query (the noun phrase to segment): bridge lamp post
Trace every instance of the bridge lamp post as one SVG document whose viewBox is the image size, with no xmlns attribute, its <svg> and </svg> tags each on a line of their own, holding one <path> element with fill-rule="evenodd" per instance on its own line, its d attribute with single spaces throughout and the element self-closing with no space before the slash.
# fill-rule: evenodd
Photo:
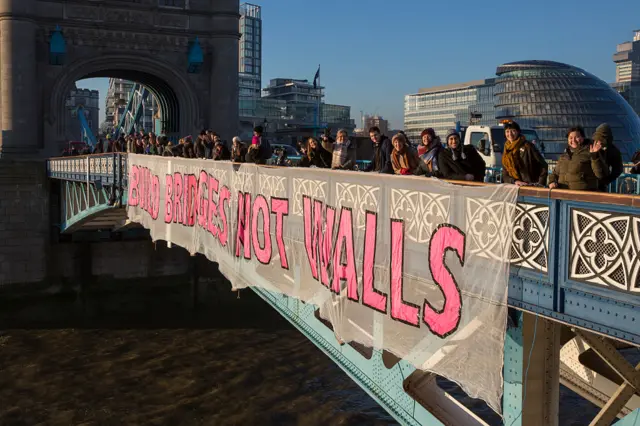
<svg viewBox="0 0 640 426">
<path fill-rule="evenodd" d="M 66 42 L 59 26 L 57 25 L 55 29 L 51 34 L 49 45 L 49 61 L 50 65 L 63 65 L 66 55 Z"/>
<path fill-rule="evenodd" d="M 204 59 L 203 53 L 198 37 L 196 37 L 194 41 L 190 43 L 188 54 L 188 64 L 187 73 L 200 73 Z"/>
</svg>

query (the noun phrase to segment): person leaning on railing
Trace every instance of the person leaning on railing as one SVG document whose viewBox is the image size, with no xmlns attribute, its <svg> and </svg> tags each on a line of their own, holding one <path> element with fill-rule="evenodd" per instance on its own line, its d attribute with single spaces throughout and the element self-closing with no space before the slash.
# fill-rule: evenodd
<svg viewBox="0 0 640 426">
<path fill-rule="evenodd" d="M 446 138 L 447 144 L 446 149 L 442 150 L 438 157 L 438 163 L 443 179 L 483 182 L 485 175 L 485 162 L 478 153 L 473 145 L 463 145 L 461 141 L 459 133 L 455 130 L 450 130 Z"/>
<path fill-rule="evenodd" d="M 413 175 L 418 167 L 419 160 L 416 152 L 410 147 L 408 145 L 405 135 L 401 133 L 397 133 L 392 139 L 393 150 L 391 154 L 391 162 L 395 174 L 404 175 Z"/>
<path fill-rule="evenodd" d="M 356 165 L 356 145 L 349 139 L 346 130 L 341 129 L 337 132 L 336 141 L 333 143 L 331 169 L 348 170 L 353 170 Z"/>
<path fill-rule="evenodd" d="M 439 138 L 436 134 L 433 128 L 426 128 L 421 133 L 421 143 L 418 149 L 419 162 L 414 174 L 429 177 L 442 177 L 438 164 L 438 157 L 440 153 L 444 148 Z"/>
<path fill-rule="evenodd" d="M 613 141 L 613 134 L 611 128 L 606 122 L 598 126 L 592 137 L 592 142 L 599 142 L 602 146 L 602 152 L 606 165 L 607 176 L 599 181 L 599 190 L 605 192 L 607 191 L 609 184 L 615 181 L 624 172 L 624 166 L 621 152 L 618 150 Z"/>
<path fill-rule="evenodd" d="M 244 163 L 247 152 L 247 149 L 245 145 L 239 137 L 235 136 L 232 140 L 231 161 L 238 163 Z"/>
<path fill-rule="evenodd" d="M 323 145 L 318 140 L 311 136 L 307 141 L 305 150 L 300 162 L 298 163 L 298 167 L 309 167 L 313 166 L 319 168 L 330 168 L 332 161 L 332 153 L 325 149 Z"/>
<path fill-rule="evenodd" d="M 549 188 L 553 189 L 555 188 L 577 190 L 597 191 L 599 187 L 599 181 L 607 177 L 607 166 L 600 141 L 593 142 L 586 140 L 583 127 L 574 127 L 569 130 L 567 135 L 568 145 L 563 155 L 559 158 L 555 168 L 549 179 Z"/>
<path fill-rule="evenodd" d="M 505 124 L 504 128 L 506 140 L 504 151 L 502 156 L 503 176 L 503 182 L 514 184 L 518 186 L 535 185 L 546 186 L 548 173 L 548 165 L 536 147 L 522 135 L 520 127 L 517 122 L 511 121 Z"/>
<path fill-rule="evenodd" d="M 636 151 L 633 156 L 631 161 L 633 165 L 629 172 L 632 174 L 640 174 L 640 150 Z"/>
</svg>

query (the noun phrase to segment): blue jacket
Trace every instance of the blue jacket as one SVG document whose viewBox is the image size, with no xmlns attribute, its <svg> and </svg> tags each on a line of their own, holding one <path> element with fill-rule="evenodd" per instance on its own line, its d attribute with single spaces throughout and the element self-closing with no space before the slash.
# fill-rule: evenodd
<svg viewBox="0 0 640 426">
<path fill-rule="evenodd" d="M 374 144 L 374 152 L 370 163 L 366 170 L 381 173 L 390 174 L 394 173 L 391 162 L 391 155 L 393 148 L 391 140 L 387 137 L 383 135 L 380 144 Z M 376 160 L 378 155 L 380 156 L 378 161 Z"/>
</svg>

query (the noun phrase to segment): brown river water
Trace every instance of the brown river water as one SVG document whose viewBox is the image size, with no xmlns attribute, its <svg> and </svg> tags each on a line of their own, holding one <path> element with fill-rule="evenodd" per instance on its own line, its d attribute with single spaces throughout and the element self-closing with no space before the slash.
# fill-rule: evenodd
<svg viewBox="0 0 640 426">
<path fill-rule="evenodd" d="M 0 298 L 0 425 L 322 425 L 394 425 L 398 423 L 317 348 L 250 290 L 241 290 L 239 298 L 226 283 L 207 284 L 207 290 L 200 298 L 198 309 L 193 309 L 189 285 L 153 286 L 123 285 L 87 291 L 81 298 L 75 293 L 14 299 Z M 579 409 L 568 397 L 573 410 L 563 410 L 561 425 L 581 425 L 594 408 Z M 492 424 L 497 424 L 495 415 L 487 414 Z"/>
</svg>

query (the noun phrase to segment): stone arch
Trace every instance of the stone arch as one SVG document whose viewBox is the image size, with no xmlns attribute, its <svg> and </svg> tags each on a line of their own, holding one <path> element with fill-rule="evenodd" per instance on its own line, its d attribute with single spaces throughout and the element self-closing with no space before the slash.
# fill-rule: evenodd
<svg viewBox="0 0 640 426">
<path fill-rule="evenodd" d="M 49 123 L 55 136 L 49 134 L 44 138 L 54 137 L 57 141 L 64 137 L 65 129 L 65 121 L 60 115 L 64 109 L 65 101 L 75 82 L 84 78 L 105 77 L 123 78 L 143 84 L 154 94 L 160 103 L 162 114 L 167 116 L 170 123 L 172 133 L 181 134 L 188 134 L 201 127 L 201 111 L 197 94 L 186 77 L 186 69 L 183 75 L 167 64 L 154 58 L 140 54 L 133 55 L 121 54 L 103 54 L 98 56 L 82 59 L 71 63 L 62 70 L 61 77 L 54 84 L 48 97 L 48 107 L 51 115 Z"/>
</svg>

